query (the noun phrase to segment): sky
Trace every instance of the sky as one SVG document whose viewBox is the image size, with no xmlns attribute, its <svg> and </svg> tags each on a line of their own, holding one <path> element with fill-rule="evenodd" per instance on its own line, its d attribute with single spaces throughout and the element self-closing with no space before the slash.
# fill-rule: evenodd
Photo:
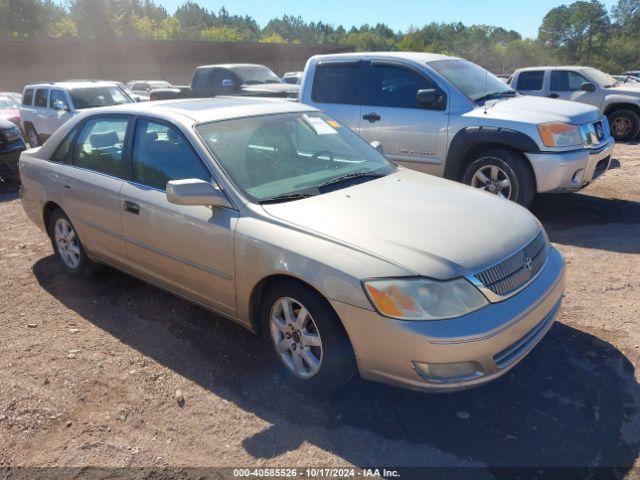
<svg viewBox="0 0 640 480">
<path fill-rule="evenodd" d="M 551 8 L 574 1 L 542 0 L 370 0 L 229 0 L 225 1 L 211 0 L 195 0 L 201 5 L 211 10 L 217 11 L 223 6 L 232 14 L 252 16 L 263 27 L 271 18 L 280 17 L 285 14 L 302 16 L 306 21 L 321 21 L 348 28 L 353 25 L 385 23 L 395 30 L 405 31 L 411 26 L 420 26 L 432 22 L 461 22 L 466 25 L 477 24 L 488 24 L 515 30 L 527 37 L 535 37 L 544 16 Z M 155 0 L 171 13 L 185 0 Z M 609 10 L 616 0 L 601 0 Z"/>
</svg>

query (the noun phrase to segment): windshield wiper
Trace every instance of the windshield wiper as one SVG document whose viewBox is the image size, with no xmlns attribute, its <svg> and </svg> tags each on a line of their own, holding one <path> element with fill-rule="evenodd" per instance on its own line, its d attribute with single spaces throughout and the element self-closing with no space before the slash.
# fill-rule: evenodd
<svg viewBox="0 0 640 480">
<path fill-rule="evenodd" d="M 309 193 L 305 193 L 295 192 L 297 193 L 292 193 L 277 195 L 260 200 L 259 203 L 262 204 L 280 203 L 297 200 L 314 196 L 314 194 Z"/>
<path fill-rule="evenodd" d="M 337 177 L 331 180 L 316 186 L 318 189 L 332 185 L 348 181 L 353 179 L 370 177 L 371 178 L 380 178 L 385 176 L 385 174 L 377 173 L 372 172 L 374 171 L 361 171 L 359 172 L 354 172 Z"/>
<path fill-rule="evenodd" d="M 492 98 L 498 98 L 508 96 L 514 96 L 518 93 L 514 90 L 506 90 L 504 91 L 488 93 L 487 95 L 475 99 L 474 101 L 477 102 L 482 102 L 488 100 Z"/>
</svg>

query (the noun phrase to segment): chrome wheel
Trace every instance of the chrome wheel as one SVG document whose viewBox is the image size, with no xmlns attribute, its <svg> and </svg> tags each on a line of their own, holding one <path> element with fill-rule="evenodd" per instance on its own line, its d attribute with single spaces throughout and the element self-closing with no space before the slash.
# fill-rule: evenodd
<svg viewBox="0 0 640 480">
<path fill-rule="evenodd" d="M 80 245 L 76 234 L 70 223 L 65 218 L 58 218 L 55 223 L 54 228 L 54 239 L 60 258 L 66 266 L 72 269 L 76 269 L 80 263 Z"/>
<path fill-rule="evenodd" d="M 472 187 L 481 189 L 507 199 L 511 198 L 512 188 L 512 184 L 506 172 L 498 166 L 492 165 L 485 165 L 477 170 L 473 175 L 470 184 Z"/>
<path fill-rule="evenodd" d="M 39 140 L 38 136 L 36 132 L 33 128 L 29 128 L 28 131 L 28 141 L 31 148 L 34 148 L 39 146 Z"/>
<path fill-rule="evenodd" d="M 317 326 L 308 310 L 298 301 L 289 297 L 278 298 L 270 310 L 269 324 L 270 332 L 274 347 L 284 365 L 296 376 L 303 379 L 310 379 L 318 373 L 322 364 L 323 352 L 322 341 Z"/>
<path fill-rule="evenodd" d="M 633 125 L 631 119 L 627 117 L 623 116 L 618 116 L 613 119 L 611 126 L 612 130 L 612 134 L 619 137 L 626 137 L 630 135 L 633 129 Z"/>
</svg>

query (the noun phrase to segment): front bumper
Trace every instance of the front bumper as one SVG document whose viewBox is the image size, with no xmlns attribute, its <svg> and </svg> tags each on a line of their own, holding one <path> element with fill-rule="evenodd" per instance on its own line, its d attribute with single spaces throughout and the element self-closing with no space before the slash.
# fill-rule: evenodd
<svg viewBox="0 0 640 480">
<path fill-rule="evenodd" d="M 20 143 L 9 147 L 5 150 L 0 152 L 0 178 L 19 178 L 19 172 L 18 163 L 20 155 L 26 148 L 23 142 L 21 140 Z"/>
<path fill-rule="evenodd" d="M 491 304 L 475 312 L 456 319 L 433 321 L 401 321 L 380 316 L 377 312 L 335 301 L 330 301 L 343 322 L 355 351 L 360 373 L 363 378 L 417 390 L 434 391 L 453 391 L 484 384 L 505 374 L 529 353 L 542 338 L 552 325 L 560 305 L 564 290 L 564 261 L 560 253 L 552 246 L 545 266 L 536 279 L 519 293 L 505 301 Z M 443 380 L 430 378 L 418 371 L 416 364 L 442 365 L 468 363 L 479 366 L 474 375 Z"/>
<path fill-rule="evenodd" d="M 537 192 L 542 193 L 575 191 L 584 187 L 597 178 L 608 169 L 615 144 L 613 138 L 609 137 L 603 145 L 593 149 L 582 149 L 565 152 L 526 153 L 534 171 L 537 185 Z"/>
</svg>

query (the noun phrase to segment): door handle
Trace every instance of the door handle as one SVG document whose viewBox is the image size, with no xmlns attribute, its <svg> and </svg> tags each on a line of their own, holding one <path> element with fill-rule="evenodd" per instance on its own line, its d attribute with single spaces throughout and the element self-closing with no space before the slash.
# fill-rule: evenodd
<svg viewBox="0 0 640 480">
<path fill-rule="evenodd" d="M 559 98 L 559 95 L 555 93 L 552 93 L 547 96 L 550 98 Z"/>
<path fill-rule="evenodd" d="M 382 118 L 377 113 L 373 112 L 372 112 L 362 116 L 363 119 L 368 121 L 371 123 L 373 123 L 380 120 Z"/>
<path fill-rule="evenodd" d="M 64 189 L 71 190 L 71 186 L 67 184 L 64 184 L 63 187 Z"/>
<path fill-rule="evenodd" d="M 140 209 L 139 205 L 133 202 L 132 202 L 125 200 L 124 203 L 124 210 L 130 213 L 137 215 L 139 215 Z"/>
</svg>

